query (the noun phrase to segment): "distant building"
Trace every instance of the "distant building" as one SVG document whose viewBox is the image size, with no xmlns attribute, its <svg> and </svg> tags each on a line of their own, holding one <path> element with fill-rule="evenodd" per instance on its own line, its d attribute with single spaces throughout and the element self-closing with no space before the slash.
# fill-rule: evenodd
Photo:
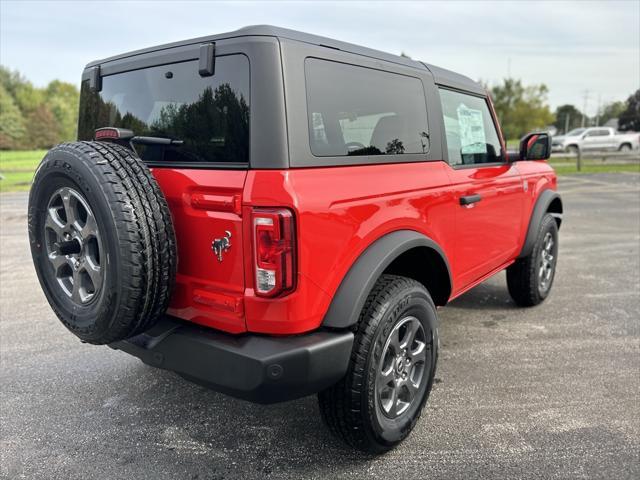
<svg viewBox="0 0 640 480">
<path fill-rule="evenodd" d="M 602 126 L 606 127 L 610 127 L 616 129 L 617 131 L 619 124 L 619 119 L 617 118 L 612 118 L 609 120 L 603 125 Z"/>
</svg>

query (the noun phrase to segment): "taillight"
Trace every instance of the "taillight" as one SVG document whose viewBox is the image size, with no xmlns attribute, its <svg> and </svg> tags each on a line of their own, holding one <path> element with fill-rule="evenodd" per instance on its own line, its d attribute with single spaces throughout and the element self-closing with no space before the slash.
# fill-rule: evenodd
<svg viewBox="0 0 640 480">
<path fill-rule="evenodd" d="M 296 252 L 295 241 L 295 226 L 292 212 L 286 209 L 254 209 L 253 213 L 255 289 L 256 294 L 260 296 L 271 297 L 294 290 L 296 278 L 295 263 Z"/>
</svg>

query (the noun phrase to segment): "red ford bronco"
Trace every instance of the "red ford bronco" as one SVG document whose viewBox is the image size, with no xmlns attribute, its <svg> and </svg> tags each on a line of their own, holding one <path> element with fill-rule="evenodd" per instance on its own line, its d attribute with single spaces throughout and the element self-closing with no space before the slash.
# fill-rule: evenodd
<svg viewBox="0 0 640 480">
<path fill-rule="evenodd" d="M 231 395 L 261 403 L 277 402 L 318 393 L 320 412 L 329 429 L 353 447 L 381 453 L 402 441 L 416 424 L 431 389 L 438 355 L 437 308 L 505 268 L 509 292 L 517 305 L 532 306 L 542 302 L 551 290 L 557 258 L 562 209 L 554 172 L 546 162 L 550 151 L 549 135 L 537 132 L 523 138 L 518 152 L 507 153 L 491 101 L 481 85 L 461 75 L 425 63 L 329 39 L 267 26 L 257 27 L 145 49 L 90 63 L 82 75 L 78 142 L 59 145 L 47 153 L 35 175 L 29 199 L 29 236 L 37 275 L 50 305 L 66 327 L 86 343 L 107 345 L 139 357 L 142 361 Z"/>
</svg>

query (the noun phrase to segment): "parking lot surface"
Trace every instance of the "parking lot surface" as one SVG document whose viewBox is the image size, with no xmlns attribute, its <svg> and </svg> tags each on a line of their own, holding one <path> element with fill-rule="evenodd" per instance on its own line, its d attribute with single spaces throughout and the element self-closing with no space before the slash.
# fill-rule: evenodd
<svg viewBox="0 0 640 480">
<path fill-rule="evenodd" d="M 370 478 L 416 479 L 434 478 L 640 478 L 640 174 L 605 174 L 560 178 L 566 214 L 560 234 L 559 264 L 554 290 L 545 304 L 531 309 L 517 309 L 508 296 L 503 272 L 456 300 L 440 311 L 442 344 L 436 383 L 424 414 L 409 439 L 397 449 L 381 457 L 364 456 L 341 446 L 323 428 L 314 397 L 272 406 L 260 406 L 229 398 L 185 381 L 172 373 L 154 369 L 123 353 L 104 347 L 83 345 L 58 322 L 42 294 L 32 266 L 26 234 L 26 194 L 1 194 L 0 275 L 0 478 L 79 479 L 151 478 L 155 479 Z"/>
</svg>

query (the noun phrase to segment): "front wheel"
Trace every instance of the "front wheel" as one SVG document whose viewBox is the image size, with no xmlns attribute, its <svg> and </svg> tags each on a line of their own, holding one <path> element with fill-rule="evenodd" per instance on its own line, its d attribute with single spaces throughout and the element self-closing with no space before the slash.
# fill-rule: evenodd
<svg viewBox="0 0 640 480">
<path fill-rule="evenodd" d="M 566 152 L 572 155 L 578 155 L 580 150 L 579 151 L 579 147 L 575 145 L 571 145 L 567 147 L 566 148 Z"/>
<path fill-rule="evenodd" d="M 378 281 L 369 296 L 361 313 L 348 371 L 341 381 L 318 395 L 321 414 L 324 421 L 335 435 L 353 447 L 367 452 L 382 453 L 394 447 L 409 435 L 419 418 L 432 387 L 438 355 L 438 337 L 436 309 L 428 292 L 422 284 L 409 278 L 384 274 Z"/>
<path fill-rule="evenodd" d="M 513 264 L 507 268 L 507 283 L 509 292 L 513 300 L 520 306 L 533 306 L 542 302 L 549 294 L 554 280 L 558 254 L 558 226 L 552 215 L 548 214 L 543 217 L 538 230 L 535 244 L 531 252 L 528 256 L 519 259 Z"/>
</svg>

